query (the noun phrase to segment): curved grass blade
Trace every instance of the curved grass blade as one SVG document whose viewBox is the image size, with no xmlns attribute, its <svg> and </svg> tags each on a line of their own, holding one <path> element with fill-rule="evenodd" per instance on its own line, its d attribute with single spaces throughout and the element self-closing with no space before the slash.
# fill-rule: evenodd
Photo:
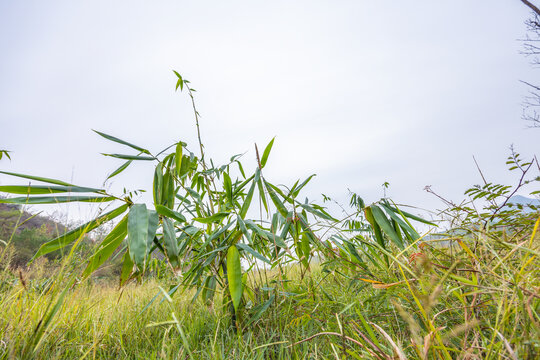
<svg viewBox="0 0 540 360">
<path fill-rule="evenodd" d="M 68 245 L 82 235 L 117 217 L 126 211 L 129 205 L 125 204 L 101 216 L 58 237 L 42 245 L 34 256 L 31 261 L 41 256 L 62 248 Z"/>
</svg>

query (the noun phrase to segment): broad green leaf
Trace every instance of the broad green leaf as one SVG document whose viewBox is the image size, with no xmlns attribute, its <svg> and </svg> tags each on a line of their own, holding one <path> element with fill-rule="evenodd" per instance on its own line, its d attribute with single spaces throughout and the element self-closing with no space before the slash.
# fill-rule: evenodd
<svg viewBox="0 0 540 360">
<path fill-rule="evenodd" d="M 383 232 L 387 234 L 392 241 L 400 248 L 403 249 L 404 245 L 402 240 L 393 228 L 391 223 L 385 215 L 383 211 L 376 205 L 372 205 L 370 206 L 372 213 L 373 217 L 376 222 L 380 227 Z"/>
<path fill-rule="evenodd" d="M 128 217 L 128 245 L 130 256 L 134 263 L 141 272 L 144 271 L 147 250 L 148 226 L 149 214 L 145 204 L 134 204 L 131 208 Z"/>
<path fill-rule="evenodd" d="M 0 173 L 4 174 L 18 177 L 48 183 L 65 186 L 76 186 L 72 184 L 71 184 L 58 180 L 48 178 L 40 177 L 29 175 L 14 173 L 2 171 L 0 171 Z"/>
<path fill-rule="evenodd" d="M 238 307 L 240 303 L 243 291 L 242 286 L 242 275 L 240 259 L 239 253 L 237 248 L 233 245 L 228 250 L 226 259 L 227 265 L 227 276 L 229 289 L 235 311 L 236 312 L 238 311 Z"/>
<path fill-rule="evenodd" d="M 0 187 L 0 192 L 15 194 L 33 195 L 42 194 L 58 193 L 71 192 L 102 192 L 105 190 L 85 187 L 70 186 L 50 185 L 31 185 L 27 186 L 21 185 L 5 185 Z"/>
<path fill-rule="evenodd" d="M 106 202 L 116 200 L 116 197 L 95 196 L 83 195 L 74 195 L 72 196 L 44 196 L 26 197 L 22 197 L 8 198 L 0 199 L 0 203 L 20 204 L 22 205 L 29 204 L 27 205 L 42 204 L 51 204 L 71 202 Z"/>
<path fill-rule="evenodd" d="M 139 151 L 143 153 L 150 154 L 149 151 L 143 148 L 120 139 L 110 135 L 94 130 L 92 130 L 101 136 L 111 141 L 119 143 L 127 146 Z"/>
<path fill-rule="evenodd" d="M 119 174 L 125 170 L 132 162 L 132 160 L 128 160 L 109 175 L 106 180 L 107 180 Z"/>
<path fill-rule="evenodd" d="M 283 217 L 287 218 L 288 213 L 287 209 L 274 190 L 265 179 L 266 188 L 271 199 L 274 204 L 279 212 Z"/>
<path fill-rule="evenodd" d="M 249 253 L 258 259 L 269 264 L 271 264 L 270 260 L 265 257 L 250 247 L 249 245 L 241 243 L 237 243 L 236 246 L 236 247 L 245 251 Z"/>
<path fill-rule="evenodd" d="M 273 138 L 266 147 L 263 153 L 263 155 L 261 159 L 261 168 L 264 168 L 268 159 L 269 155 L 273 145 L 275 138 Z"/>
<path fill-rule="evenodd" d="M 207 224 L 214 223 L 218 223 L 230 214 L 229 212 L 220 212 L 215 214 L 208 217 L 203 218 L 197 217 L 199 218 L 193 218 L 193 220 L 202 223 Z"/>
<path fill-rule="evenodd" d="M 83 277 L 87 277 L 103 264 L 113 253 L 120 245 L 125 238 L 127 234 L 127 217 L 126 215 L 106 237 L 105 237 L 92 257 L 91 257 L 87 266 L 83 273 Z"/>
<path fill-rule="evenodd" d="M 42 245 L 32 259 L 33 260 L 41 256 L 65 247 L 77 239 L 84 234 L 115 218 L 123 213 L 127 210 L 128 206 L 129 205 L 125 204 L 105 214 L 100 216 L 93 220 L 66 233 Z"/>
<path fill-rule="evenodd" d="M 151 161 L 156 159 L 152 156 L 131 155 L 123 154 L 108 154 L 102 153 L 102 155 L 116 158 L 121 159 L 128 160 L 132 160 Z"/>
<path fill-rule="evenodd" d="M 182 142 L 179 142 L 177 145 L 176 149 L 175 160 L 175 165 L 176 171 L 178 176 L 181 177 L 182 162 L 183 152 L 183 146 Z"/>
<path fill-rule="evenodd" d="M 159 214 L 182 223 L 186 221 L 185 217 L 180 213 L 170 209 L 162 205 L 156 205 L 156 210 Z"/>
<path fill-rule="evenodd" d="M 173 224 L 171 220 L 167 218 L 163 218 L 163 235 L 165 248 L 167 256 L 173 267 L 179 266 L 178 257 L 178 253 L 179 251 L 178 246 L 175 229 Z"/>
</svg>

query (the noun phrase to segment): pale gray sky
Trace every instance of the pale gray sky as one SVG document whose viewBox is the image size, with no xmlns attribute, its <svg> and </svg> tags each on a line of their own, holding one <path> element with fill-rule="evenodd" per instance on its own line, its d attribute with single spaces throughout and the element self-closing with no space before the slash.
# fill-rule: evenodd
<svg viewBox="0 0 540 360">
<path fill-rule="evenodd" d="M 534 155 L 539 149 L 539 130 L 530 130 L 520 118 L 526 89 L 518 80 L 535 81 L 538 73 L 519 52 L 529 11 L 519 0 L 443 1 L 249 1 L 4 1 L 0 2 L 0 148 L 11 149 L 13 161 L 1 160 L 0 169 L 70 180 L 79 185 L 98 186 L 122 161 L 100 156 L 100 152 L 124 152 L 122 148 L 99 137 L 89 129 L 97 129 L 157 151 L 180 139 L 196 150 L 196 136 L 188 95 L 174 92 L 175 77 L 171 70 L 176 68 L 197 90 L 197 104 L 202 117 L 201 126 L 208 155 L 222 163 L 232 155 L 248 151 L 246 161 L 253 167 L 253 142 L 263 147 L 274 135 L 277 139 L 265 173 L 269 181 L 291 185 L 296 179 L 318 173 L 305 194 L 315 199 L 321 192 L 345 202 L 348 187 L 371 202 L 382 196 L 382 182 L 390 182 L 389 195 L 399 202 L 431 208 L 441 207 L 440 202 L 422 190 L 426 184 L 451 199 L 460 200 L 467 186 L 480 182 L 472 157 L 476 157 L 488 178 L 494 181 L 510 181 L 505 162 L 511 143 L 523 154 Z M 149 166 L 140 164 L 116 179 L 111 189 L 151 187 L 152 172 Z M 0 175 L 0 184 L 19 182 Z"/>
</svg>

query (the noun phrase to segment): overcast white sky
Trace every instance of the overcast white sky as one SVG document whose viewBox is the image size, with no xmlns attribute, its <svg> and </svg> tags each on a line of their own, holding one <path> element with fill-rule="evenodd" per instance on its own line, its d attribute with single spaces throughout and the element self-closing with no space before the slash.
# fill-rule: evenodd
<svg viewBox="0 0 540 360">
<path fill-rule="evenodd" d="M 80 185 L 98 186 L 122 161 L 101 156 L 99 152 L 124 152 L 123 148 L 98 137 L 91 129 L 102 131 L 157 151 L 181 139 L 196 151 L 196 135 L 188 96 L 174 91 L 175 77 L 171 70 L 176 69 L 196 87 L 203 137 L 209 155 L 221 164 L 233 154 L 247 152 L 245 161 L 253 167 L 253 142 L 263 147 L 274 135 L 276 140 L 265 176 L 275 183 L 292 184 L 296 179 L 318 173 L 305 194 L 316 199 L 321 192 L 345 202 L 348 187 L 370 202 L 382 197 L 381 183 L 390 182 L 389 195 L 399 202 L 433 209 L 441 206 L 439 201 L 422 190 L 426 184 L 450 199 L 459 200 L 468 186 L 481 182 L 471 156 L 475 155 L 489 181 L 511 181 L 505 165 L 511 143 L 523 154 L 531 156 L 539 151 L 540 130 L 528 129 L 521 116 L 526 87 L 518 80 L 535 81 L 539 74 L 519 52 L 529 11 L 519 0 L 373 1 L 249 1 L 0 1 L 0 147 L 12 151 L 12 162 L 2 159 L 0 169 L 63 179 Z M 116 179 L 111 189 L 151 187 L 152 173 L 150 166 L 137 166 Z M 20 182 L 0 175 L 0 184 Z"/>
</svg>

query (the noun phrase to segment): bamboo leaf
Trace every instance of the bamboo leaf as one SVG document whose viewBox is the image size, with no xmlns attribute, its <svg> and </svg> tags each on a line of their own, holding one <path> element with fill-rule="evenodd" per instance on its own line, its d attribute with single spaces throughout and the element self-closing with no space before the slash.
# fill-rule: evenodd
<svg viewBox="0 0 540 360">
<path fill-rule="evenodd" d="M 132 160 L 151 161 L 156 159 L 152 156 L 131 155 L 123 154 L 108 154 L 102 153 L 102 155 L 115 158 L 127 160 Z"/>
<path fill-rule="evenodd" d="M 105 190 L 85 187 L 72 186 L 50 185 L 32 185 L 26 186 L 22 185 L 5 185 L 0 187 L 0 192 L 3 192 L 13 194 L 36 195 L 43 194 L 73 192 L 102 192 Z"/>
<path fill-rule="evenodd" d="M 283 204 L 274 190 L 266 181 L 263 182 L 266 184 L 266 188 L 271 199 L 274 204 L 279 212 L 283 217 L 287 218 L 288 214 L 288 211 L 284 204 Z"/>
<path fill-rule="evenodd" d="M 84 278 L 88 276 L 92 273 L 104 263 L 113 253 L 120 245 L 125 238 L 127 234 L 127 216 L 125 216 L 107 236 L 103 240 L 99 246 L 98 249 L 90 259 L 88 264 L 86 268 L 83 273 Z"/>
<path fill-rule="evenodd" d="M 125 204 L 101 216 L 58 237 L 42 245 L 32 259 L 33 260 L 41 256 L 62 248 L 68 245 L 84 234 L 115 218 L 126 211 L 129 205 Z"/>
<path fill-rule="evenodd" d="M 238 307 L 240 303 L 242 295 L 242 275 L 240 259 L 239 253 L 237 248 L 233 244 L 229 249 L 227 253 L 227 275 L 229 290 L 232 300 L 235 311 L 236 312 L 238 311 Z"/>
<path fill-rule="evenodd" d="M 230 203 L 233 204 L 233 197 L 232 184 L 230 176 L 225 172 L 223 173 L 224 183 L 224 187 L 226 195 Z"/>
<path fill-rule="evenodd" d="M 175 163 L 176 171 L 178 176 L 181 177 L 182 164 L 183 150 L 183 146 L 182 142 L 177 143 L 175 158 Z"/>
<path fill-rule="evenodd" d="M 181 223 L 186 221 L 185 217 L 180 213 L 170 209 L 169 208 L 162 205 L 156 205 L 156 211 L 161 215 L 177 221 Z"/>
<path fill-rule="evenodd" d="M 131 208 L 128 217 L 128 247 L 130 256 L 133 262 L 141 272 L 144 270 L 147 252 L 148 224 L 149 214 L 145 204 L 134 204 Z"/>
<path fill-rule="evenodd" d="M 173 267 L 177 266 L 179 265 L 178 258 L 178 252 L 179 254 L 178 245 L 175 229 L 173 224 L 170 219 L 164 218 L 163 221 L 163 235 L 165 248 L 167 256 Z"/>
<path fill-rule="evenodd" d="M 92 130 L 101 136 L 111 141 L 119 143 L 127 146 L 144 153 L 149 154 L 150 154 L 149 151 L 143 148 L 120 139 L 110 135 L 100 132 L 96 130 Z"/>
<path fill-rule="evenodd" d="M 246 244 L 241 243 L 237 243 L 236 246 L 236 247 L 241 249 L 249 253 L 253 256 L 260 260 L 269 264 L 271 264 L 270 260 L 265 257 Z"/>
<path fill-rule="evenodd" d="M 8 198 L 0 199 L 0 203 L 5 203 L 25 205 L 26 204 L 30 205 L 39 204 L 51 204 L 73 202 L 107 202 L 112 201 L 117 199 L 112 197 L 81 195 L 74 195 L 72 196 L 44 196 L 26 197 L 22 197 Z"/>
<path fill-rule="evenodd" d="M 373 217 L 376 222 L 380 227 L 384 233 L 386 233 L 389 237 L 399 248 L 403 249 L 404 247 L 401 237 L 397 234 L 393 228 L 391 223 L 385 215 L 383 211 L 376 205 L 372 205 L 370 206 L 372 213 Z"/>
<path fill-rule="evenodd" d="M 273 138 L 266 147 L 263 153 L 263 155 L 261 159 L 261 168 L 265 168 L 263 167 L 265 166 L 272 148 L 275 138 Z"/>
<path fill-rule="evenodd" d="M 132 162 L 132 160 L 129 160 L 123 164 L 114 171 L 108 176 L 106 180 L 107 180 L 119 174 L 125 170 Z"/>
<path fill-rule="evenodd" d="M 65 186 L 76 186 L 72 184 L 71 184 L 58 180 L 48 178 L 40 177 L 29 175 L 14 173 L 2 171 L 0 171 L 0 173 L 4 174 L 18 177 L 48 183 Z"/>
<path fill-rule="evenodd" d="M 220 212 L 211 216 L 203 218 L 193 218 L 193 220 L 202 223 L 207 224 L 214 223 L 218 223 L 230 214 L 229 212 Z"/>
</svg>

